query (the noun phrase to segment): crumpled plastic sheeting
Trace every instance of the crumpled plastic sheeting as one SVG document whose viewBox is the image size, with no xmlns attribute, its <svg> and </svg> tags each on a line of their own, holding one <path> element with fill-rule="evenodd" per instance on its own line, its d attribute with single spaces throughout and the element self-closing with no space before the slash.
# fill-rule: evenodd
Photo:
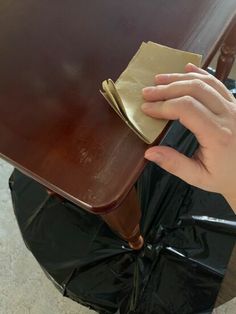
<svg viewBox="0 0 236 314">
<path fill-rule="evenodd" d="M 38 183 L 15 170 L 9 180 L 15 213 L 24 241 L 47 275 L 64 295 L 103 314 L 122 314 L 126 313 L 149 314 L 172 314 L 211 313 L 236 239 L 236 216 L 220 194 L 207 192 L 191 186 L 149 162 L 137 183 L 137 190 L 142 210 L 141 228 L 145 241 L 143 249 L 137 252 L 129 248 L 126 242 L 121 239 L 98 217 L 89 213 L 69 202 L 47 194 L 46 189 Z M 162 142 L 189 155 L 193 154 L 197 146 L 196 138 L 176 121 Z"/>
</svg>

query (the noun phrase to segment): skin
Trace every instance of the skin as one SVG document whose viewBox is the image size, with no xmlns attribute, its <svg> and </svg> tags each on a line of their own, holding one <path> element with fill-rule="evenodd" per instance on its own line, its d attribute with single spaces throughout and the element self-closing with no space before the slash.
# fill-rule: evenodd
<svg viewBox="0 0 236 314">
<path fill-rule="evenodd" d="M 194 133 L 199 143 L 199 147 L 191 159 L 169 147 L 163 146 L 150 147 L 145 153 L 145 158 L 154 162 L 167 171 L 180 178 L 190 184 L 205 190 L 222 194 L 236 214 L 236 100 L 221 82 L 207 72 L 199 68 L 192 64 L 187 64 L 185 70 L 186 73 L 182 74 L 175 73 L 171 74 L 160 74 L 155 77 L 155 86 L 143 88 L 143 93 L 144 103 L 142 107 L 143 112 L 151 117 L 172 120 L 177 120 L 192 132 Z"/>
</svg>

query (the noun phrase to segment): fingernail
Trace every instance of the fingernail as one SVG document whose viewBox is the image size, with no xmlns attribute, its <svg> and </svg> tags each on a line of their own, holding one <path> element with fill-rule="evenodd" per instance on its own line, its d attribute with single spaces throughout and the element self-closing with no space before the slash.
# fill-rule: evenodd
<svg viewBox="0 0 236 314">
<path fill-rule="evenodd" d="M 150 108 L 151 104 L 147 103 L 143 103 L 141 106 L 141 109 L 145 111 L 145 110 Z"/>
<path fill-rule="evenodd" d="M 142 89 L 143 94 L 146 95 L 153 92 L 155 89 L 155 87 L 146 87 Z"/>
<path fill-rule="evenodd" d="M 186 65 L 196 69 L 198 68 L 195 64 L 191 63 L 189 63 Z"/>
<path fill-rule="evenodd" d="M 163 158 L 163 155 L 160 153 L 156 153 L 150 152 L 152 153 L 147 152 L 144 157 L 149 160 L 158 163 L 162 162 Z"/>
<path fill-rule="evenodd" d="M 170 76 L 170 74 L 159 74 L 155 76 L 155 81 L 158 82 L 164 82 L 168 80 Z"/>
</svg>

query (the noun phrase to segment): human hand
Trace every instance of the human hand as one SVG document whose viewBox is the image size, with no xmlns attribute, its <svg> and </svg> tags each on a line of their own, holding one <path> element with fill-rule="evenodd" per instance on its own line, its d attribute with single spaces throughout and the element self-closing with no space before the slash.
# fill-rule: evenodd
<svg viewBox="0 0 236 314">
<path fill-rule="evenodd" d="M 143 88 L 143 96 L 146 101 L 142 106 L 143 112 L 151 117 L 172 120 L 179 120 L 181 124 L 194 133 L 199 143 L 199 146 L 191 159 L 169 147 L 163 146 L 150 147 L 145 153 L 145 158 L 158 164 L 159 166 L 190 184 L 205 190 L 222 194 L 236 212 L 236 100 L 221 82 L 207 72 L 199 68 L 192 64 L 187 64 L 185 74 L 160 74 L 155 77 L 156 86 Z"/>
</svg>

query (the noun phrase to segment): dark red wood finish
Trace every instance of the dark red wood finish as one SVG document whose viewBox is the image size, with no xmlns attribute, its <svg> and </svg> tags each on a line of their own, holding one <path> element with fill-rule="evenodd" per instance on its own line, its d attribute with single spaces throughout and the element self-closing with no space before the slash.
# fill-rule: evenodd
<svg viewBox="0 0 236 314">
<path fill-rule="evenodd" d="M 221 42 L 222 37 L 228 27 L 236 7 L 236 0 L 128 0 L 124 1 L 116 0 L 44 0 L 40 1 L 32 0 L 2 0 L 0 4 L 0 153 L 2 157 L 55 192 L 88 210 L 98 213 L 105 212 L 118 206 L 128 193 L 144 167 L 143 155 L 146 145 L 133 134 L 103 99 L 99 92 L 101 82 L 109 77 L 116 80 L 143 41 L 149 40 L 174 47 L 203 54 L 205 66 L 209 61 L 214 52 Z"/>
<path fill-rule="evenodd" d="M 224 81 L 227 79 L 232 67 L 235 60 L 236 52 L 236 15 L 232 23 L 232 27 L 227 35 L 221 48 L 221 52 L 219 57 L 218 59 L 216 71 L 216 76 L 219 80 Z"/>
</svg>

